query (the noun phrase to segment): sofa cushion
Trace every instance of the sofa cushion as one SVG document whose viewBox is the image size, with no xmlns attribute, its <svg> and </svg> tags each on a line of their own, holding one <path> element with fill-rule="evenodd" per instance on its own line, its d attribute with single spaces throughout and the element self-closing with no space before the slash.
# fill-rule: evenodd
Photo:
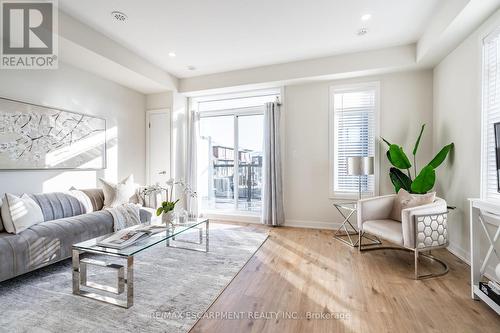
<svg viewBox="0 0 500 333">
<path fill-rule="evenodd" d="M 45 221 L 41 210 L 37 203 L 28 195 L 24 194 L 20 197 L 6 192 L 3 202 L 1 210 L 2 219 L 4 223 L 5 230 L 9 233 L 17 234 L 36 224 Z"/>
<path fill-rule="evenodd" d="M 0 281 L 22 274 L 42 266 L 67 258 L 71 256 L 71 248 L 73 244 L 113 232 L 113 219 L 110 213 L 106 211 L 98 211 L 87 214 L 50 221 L 35 225 L 16 235 L 5 233 L 0 233 Z"/>
<path fill-rule="evenodd" d="M 69 193 L 57 192 L 53 192 L 55 193 L 29 194 L 41 208 L 44 216 L 44 221 L 49 221 L 69 217 L 80 215 L 86 213 L 86 209 L 83 203 L 81 202 L 74 196 Z"/>
<path fill-rule="evenodd" d="M 381 220 L 371 220 L 363 222 L 363 232 L 366 232 L 402 246 L 403 244 L 402 224 L 400 222 L 389 219 L 385 219 Z"/>
</svg>

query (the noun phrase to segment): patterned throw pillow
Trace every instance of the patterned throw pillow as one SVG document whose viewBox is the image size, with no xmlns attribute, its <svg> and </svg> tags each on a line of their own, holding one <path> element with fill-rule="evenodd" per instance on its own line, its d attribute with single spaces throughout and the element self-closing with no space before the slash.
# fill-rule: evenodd
<svg viewBox="0 0 500 333">
<path fill-rule="evenodd" d="M 6 193 L 3 202 L 1 209 L 1 214 L 5 229 L 8 233 L 17 234 L 27 229 L 33 225 L 43 222 L 44 218 L 41 208 L 31 197 L 24 193 L 21 197 L 12 194 Z"/>
</svg>

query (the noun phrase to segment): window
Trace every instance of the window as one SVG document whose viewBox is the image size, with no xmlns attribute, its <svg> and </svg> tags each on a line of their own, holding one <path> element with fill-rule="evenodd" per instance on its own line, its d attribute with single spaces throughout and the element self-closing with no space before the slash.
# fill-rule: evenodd
<svg viewBox="0 0 500 333">
<path fill-rule="evenodd" d="M 361 190 L 364 195 L 375 195 L 377 191 L 377 180 L 374 175 L 358 177 L 347 175 L 347 157 L 356 156 L 375 156 L 375 176 L 378 172 L 376 139 L 378 127 L 378 106 L 379 92 L 378 83 L 371 83 L 347 86 L 335 86 L 331 88 L 330 135 L 330 191 L 331 197 L 340 197 L 351 198 L 357 196 L 359 180 L 361 183 Z"/>
<path fill-rule="evenodd" d="M 198 183 L 197 187 L 201 210 L 206 212 L 240 214 L 257 214 L 261 213 L 263 178 L 262 172 L 263 152 L 264 120 L 264 103 L 274 101 L 279 95 L 279 90 L 259 91 L 250 93 L 203 97 L 193 100 L 193 105 L 198 111 L 200 115 L 200 136 L 198 142 Z"/>
<path fill-rule="evenodd" d="M 493 32 L 483 40 L 483 66 L 482 89 L 483 98 L 482 107 L 482 189 L 482 197 L 490 199 L 500 199 L 500 195 L 497 190 L 497 169 L 496 162 L 495 141 L 494 124 L 500 121 L 500 29 Z"/>
</svg>

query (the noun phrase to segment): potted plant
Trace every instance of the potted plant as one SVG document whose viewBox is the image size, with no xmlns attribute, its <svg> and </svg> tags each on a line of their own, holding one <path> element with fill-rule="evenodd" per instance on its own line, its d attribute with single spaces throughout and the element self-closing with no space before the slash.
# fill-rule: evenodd
<svg viewBox="0 0 500 333">
<path fill-rule="evenodd" d="M 158 207 L 156 212 L 157 216 L 162 215 L 162 223 L 167 225 L 172 224 L 175 218 L 174 211 L 175 206 L 179 201 L 180 199 L 173 201 L 173 188 L 176 183 L 174 179 L 170 179 L 166 182 L 167 188 L 162 189 L 165 190 L 166 200 L 162 202 L 160 207 Z"/>
<path fill-rule="evenodd" d="M 167 224 L 172 224 L 175 219 L 174 209 L 176 205 L 181 199 L 173 200 L 173 188 L 175 185 L 179 185 L 187 196 L 189 200 L 196 197 L 196 192 L 192 190 L 191 186 L 182 180 L 178 181 L 173 180 L 175 179 L 171 179 L 166 182 L 167 187 L 164 187 L 158 184 L 149 186 L 142 191 L 142 194 L 144 197 L 151 194 L 155 194 L 165 192 L 166 200 L 161 203 L 160 207 L 157 208 L 156 212 L 157 216 L 162 216 L 162 223 Z M 188 218 L 192 216 L 189 215 Z"/>
<path fill-rule="evenodd" d="M 161 205 L 157 210 L 156 212 L 157 216 L 163 215 L 162 216 L 162 223 L 167 225 L 172 224 L 175 218 L 174 211 L 175 206 L 179 200 L 178 198 L 176 201 L 163 201 Z"/>
<path fill-rule="evenodd" d="M 411 193 L 420 194 L 424 194 L 431 190 L 434 186 L 436 177 L 435 173 L 435 169 L 441 165 L 454 146 L 454 142 L 443 147 L 434 158 L 417 173 L 416 155 L 425 126 L 425 124 L 423 124 L 419 135 L 417 139 L 412 153 L 413 157 L 413 165 L 408 158 L 401 146 L 394 144 L 392 144 L 382 137 L 382 139 L 388 146 L 389 148 L 386 154 L 389 161 L 393 166 L 390 169 L 389 173 L 392 184 L 393 183 L 396 193 L 402 188 Z M 414 174 L 412 178 L 411 169 L 413 166 Z"/>
</svg>

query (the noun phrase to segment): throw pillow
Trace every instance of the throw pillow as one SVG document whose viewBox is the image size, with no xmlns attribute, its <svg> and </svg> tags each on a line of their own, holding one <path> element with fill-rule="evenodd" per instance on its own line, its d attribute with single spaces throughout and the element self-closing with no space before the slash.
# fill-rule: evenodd
<svg viewBox="0 0 500 333">
<path fill-rule="evenodd" d="M 395 197 L 390 217 L 392 219 L 401 222 L 401 212 L 403 209 L 420 206 L 434 202 L 436 196 L 436 192 L 433 192 L 425 194 L 411 194 L 404 189 L 400 189 Z"/>
<path fill-rule="evenodd" d="M 68 192 L 70 195 L 74 197 L 81 203 L 85 210 L 85 213 L 90 213 L 94 211 L 94 208 L 91 200 L 89 196 L 84 192 L 73 187 L 71 187 Z"/>
<path fill-rule="evenodd" d="M 112 208 L 131 202 L 136 195 L 136 189 L 133 178 L 133 175 L 130 175 L 124 179 L 120 182 L 116 184 L 105 180 L 101 178 L 99 179 L 103 185 L 104 201 L 104 208 Z"/>
<path fill-rule="evenodd" d="M 26 193 L 19 197 L 12 194 L 6 193 L 3 202 L 1 209 L 2 221 L 3 219 L 5 230 L 9 233 L 17 234 L 36 224 L 44 221 L 44 217 L 40 206 L 30 197 Z"/>
</svg>

